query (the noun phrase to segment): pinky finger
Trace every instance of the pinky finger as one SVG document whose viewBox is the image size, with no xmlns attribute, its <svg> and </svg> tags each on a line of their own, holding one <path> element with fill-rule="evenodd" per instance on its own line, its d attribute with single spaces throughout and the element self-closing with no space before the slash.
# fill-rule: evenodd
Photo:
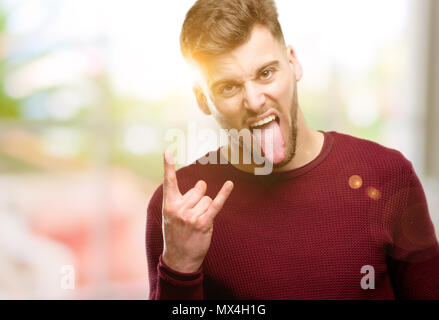
<svg viewBox="0 0 439 320">
<path fill-rule="evenodd" d="M 231 193 L 232 190 L 234 185 L 231 181 L 227 181 L 220 190 L 215 198 L 211 203 L 209 207 L 205 213 L 200 217 L 203 219 L 208 219 L 213 221 L 213 220 L 220 211 Z"/>
</svg>

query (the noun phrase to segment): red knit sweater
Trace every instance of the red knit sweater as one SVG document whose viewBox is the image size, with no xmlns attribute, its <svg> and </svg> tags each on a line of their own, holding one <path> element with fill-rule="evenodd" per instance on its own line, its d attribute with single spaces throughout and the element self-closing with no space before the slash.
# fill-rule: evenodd
<svg viewBox="0 0 439 320">
<path fill-rule="evenodd" d="M 162 185 L 157 189 L 149 204 L 147 212 L 146 243 L 150 289 L 150 299 L 392 299 L 396 298 L 415 299 L 439 299 L 439 246 L 429 214 L 423 190 L 410 162 L 398 151 L 384 147 L 376 143 L 335 132 L 325 132 L 324 144 L 319 156 L 306 165 L 288 172 L 257 176 L 243 172 L 230 165 L 192 164 L 177 171 L 178 183 L 183 194 L 201 179 L 207 182 L 207 194 L 213 198 L 226 180 L 233 180 L 235 187 L 215 221 L 211 245 L 202 266 L 198 272 L 185 274 L 170 269 L 161 259 L 163 244 L 161 221 Z M 369 290 L 362 288 L 362 277 L 368 277 Z M 361 271 L 363 266 L 370 269 Z"/>
</svg>

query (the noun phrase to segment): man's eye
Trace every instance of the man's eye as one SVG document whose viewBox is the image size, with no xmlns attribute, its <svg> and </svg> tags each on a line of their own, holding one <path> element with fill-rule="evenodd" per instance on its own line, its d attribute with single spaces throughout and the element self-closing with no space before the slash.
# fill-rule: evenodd
<svg viewBox="0 0 439 320">
<path fill-rule="evenodd" d="M 273 71 L 271 70 L 266 70 L 262 72 L 261 75 L 261 79 L 263 80 L 267 80 L 271 78 L 273 73 Z"/>
<path fill-rule="evenodd" d="M 226 85 L 222 87 L 221 92 L 221 93 L 225 95 L 229 95 L 233 93 L 236 88 L 236 86 L 231 84 L 227 85 Z"/>
</svg>

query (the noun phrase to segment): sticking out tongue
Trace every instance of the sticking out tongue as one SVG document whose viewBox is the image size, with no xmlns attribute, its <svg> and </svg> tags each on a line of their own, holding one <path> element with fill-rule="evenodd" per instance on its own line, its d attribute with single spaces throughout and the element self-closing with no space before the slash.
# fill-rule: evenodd
<svg viewBox="0 0 439 320">
<path fill-rule="evenodd" d="M 274 164 L 279 163 L 284 160 L 285 154 L 285 147 L 283 138 L 281 132 L 279 123 L 274 120 L 269 123 L 257 128 L 252 132 L 253 136 L 257 142 L 261 147 L 264 155 L 267 160 Z"/>
</svg>

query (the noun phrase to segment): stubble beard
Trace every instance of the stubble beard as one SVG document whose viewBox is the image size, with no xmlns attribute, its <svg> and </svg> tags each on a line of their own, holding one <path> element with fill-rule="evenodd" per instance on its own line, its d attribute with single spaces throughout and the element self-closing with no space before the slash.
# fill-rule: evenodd
<svg viewBox="0 0 439 320">
<path fill-rule="evenodd" d="M 284 160 L 279 163 L 273 165 L 273 169 L 278 169 L 283 167 L 289 163 L 294 157 L 296 152 L 297 129 L 297 121 L 298 105 L 297 92 L 297 88 L 295 88 L 293 100 L 291 103 L 291 114 L 290 112 L 291 120 L 291 124 L 290 122 L 291 129 L 289 132 L 289 137 L 287 137 L 286 146 L 286 156 Z"/>
</svg>

